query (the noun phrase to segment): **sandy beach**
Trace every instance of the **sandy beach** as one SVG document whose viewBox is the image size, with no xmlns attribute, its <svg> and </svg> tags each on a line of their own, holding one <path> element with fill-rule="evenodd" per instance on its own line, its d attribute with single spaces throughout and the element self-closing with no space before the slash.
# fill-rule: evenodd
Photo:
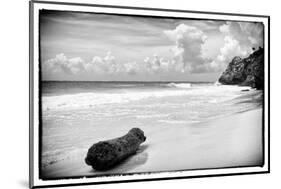
<svg viewBox="0 0 281 189">
<path fill-rule="evenodd" d="M 69 177 L 117 174 L 150 172 L 183 170 L 196 169 L 247 166 L 263 166 L 262 131 L 262 108 L 256 109 L 221 118 L 217 118 L 209 121 L 202 122 L 163 128 L 160 124 L 156 126 L 139 127 L 144 131 L 147 138 L 146 142 L 142 144 L 136 155 L 134 155 L 124 161 L 119 165 L 107 171 L 95 171 L 89 166 L 85 164 L 84 160 L 87 151 L 84 150 L 63 161 L 56 162 L 46 167 L 42 171 L 42 176 L 47 179 Z"/>
</svg>

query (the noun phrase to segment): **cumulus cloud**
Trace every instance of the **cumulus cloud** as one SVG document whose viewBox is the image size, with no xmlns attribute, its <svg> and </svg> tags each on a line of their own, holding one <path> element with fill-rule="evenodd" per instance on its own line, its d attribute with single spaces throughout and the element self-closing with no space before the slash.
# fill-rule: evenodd
<svg viewBox="0 0 281 189">
<path fill-rule="evenodd" d="M 162 69 L 162 59 L 159 58 L 157 54 L 154 54 L 153 58 L 148 57 L 144 59 L 145 66 L 147 71 L 152 73 L 156 73 L 161 71 Z"/>
<path fill-rule="evenodd" d="M 263 46 L 263 24 L 261 23 L 241 22 L 227 22 L 227 23 L 221 26 L 220 29 L 221 32 L 226 35 L 231 36 L 239 41 L 244 45 L 261 46 Z"/>
<path fill-rule="evenodd" d="M 85 67 L 87 72 L 92 72 L 100 74 L 109 73 L 111 74 L 112 73 L 116 72 L 117 68 L 116 59 L 112 54 L 110 51 L 108 51 L 105 57 L 96 56 L 91 59 L 93 60 L 89 62 L 85 62 Z"/>
<path fill-rule="evenodd" d="M 97 56 L 93 57 L 92 61 L 88 62 L 84 61 L 81 57 L 70 58 L 66 57 L 67 56 L 62 53 L 57 55 L 53 58 L 43 62 L 42 67 L 43 77 L 49 77 L 53 75 L 77 75 L 87 73 L 96 73 L 100 74 L 104 73 L 115 72 L 111 69 L 115 69 L 114 64 L 115 64 L 115 60 L 114 55 L 113 57 L 109 51 L 108 53 L 105 57 L 101 57 Z"/>
<path fill-rule="evenodd" d="M 85 70 L 84 65 L 84 61 L 79 57 L 69 59 L 62 53 L 57 55 L 56 54 L 55 58 L 50 59 L 43 63 L 42 69 L 46 74 L 46 72 L 49 73 L 49 72 L 54 73 L 61 74 L 59 73 L 75 74 L 77 73 Z"/>
<path fill-rule="evenodd" d="M 218 28 L 221 36 L 222 35 L 224 42 L 222 46 L 218 51 L 216 56 L 211 59 L 208 57 L 208 53 L 205 45 L 208 35 L 203 31 L 196 27 L 183 24 L 178 25 L 174 30 L 168 30 L 163 32 L 168 36 L 168 38 L 175 43 L 175 47 L 172 48 L 174 65 L 182 65 L 182 71 L 194 73 L 207 72 L 221 71 L 225 69 L 226 65 L 231 61 L 234 56 L 238 56 L 245 57 L 249 55 L 252 51 L 252 47 L 256 48 L 263 45 L 263 25 L 260 23 L 238 22 L 227 22 Z"/>
<path fill-rule="evenodd" d="M 219 30 L 224 36 L 224 45 L 220 49 L 219 53 L 215 59 L 209 64 L 211 69 L 220 71 L 220 70 L 224 69 L 234 56 L 246 57 L 253 51 L 252 48 L 263 47 L 263 25 L 260 23 L 238 22 L 228 22 L 220 26 Z"/>
<path fill-rule="evenodd" d="M 148 69 L 134 61 L 132 62 L 118 63 L 115 58 L 109 50 L 106 55 L 107 56 L 102 57 L 98 56 L 94 56 L 91 61 L 86 62 L 82 58 L 78 57 L 72 58 L 68 58 L 62 53 L 57 55 L 53 58 L 43 62 L 42 66 L 43 74 L 44 76 L 62 74 L 70 75 L 89 74 L 96 74 L 100 75 L 104 74 L 111 75 L 123 73 L 127 74 L 132 75 L 143 72 Z"/>
<path fill-rule="evenodd" d="M 160 57 L 156 54 L 155 53 L 152 57 L 148 57 L 144 59 L 144 69 L 146 73 L 154 74 L 161 73 L 174 73 L 176 72 L 181 73 L 183 69 L 183 66 L 182 61 L 176 61 L 176 58 L 179 58 L 180 56 L 172 58 L 166 58 Z"/>
<path fill-rule="evenodd" d="M 174 54 L 174 61 L 182 64 L 182 71 L 195 72 L 204 62 L 204 58 L 202 58 L 202 47 L 205 42 L 207 38 L 203 31 L 194 26 L 189 26 L 185 24 L 180 24 L 173 30 L 168 30 L 164 31 L 168 38 L 174 42 L 175 46 L 172 50 Z"/>
<path fill-rule="evenodd" d="M 72 75 L 86 74 L 111 75 L 126 74 L 130 75 L 143 74 L 154 74 L 168 72 L 181 71 L 181 65 L 177 65 L 174 60 L 170 60 L 166 58 L 160 57 L 156 54 L 151 57 L 146 58 L 141 62 L 132 61 L 130 62 L 118 62 L 109 50 L 105 57 L 94 56 L 91 61 L 84 61 L 81 57 L 72 58 L 68 58 L 62 53 L 57 55 L 53 58 L 43 62 L 42 67 L 43 72 L 44 76 L 60 74 Z"/>
<path fill-rule="evenodd" d="M 224 69 L 227 64 L 232 60 L 234 56 L 238 56 L 245 57 L 251 50 L 251 48 L 241 46 L 240 42 L 234 38 L 230 36 L 225 36 L 224 39 L 224 46 L 220 48 L 219 54 L 218 55 L 210 64 L 210 69 L 215 71 L 219 71 Z"/>
</svg>

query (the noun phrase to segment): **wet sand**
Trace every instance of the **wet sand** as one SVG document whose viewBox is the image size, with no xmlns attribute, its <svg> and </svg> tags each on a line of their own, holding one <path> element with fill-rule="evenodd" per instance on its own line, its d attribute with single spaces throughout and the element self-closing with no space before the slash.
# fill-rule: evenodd
<svg viewBox="0 0 281 189">
<path fill-rule="evenodd" d="M 141 128 L 145 133 L 147 140 L 141 146 L 137 153 L 124 161 L 119 165 L 107 171 L 95 171 L 83 161 L 87 152 L 84 150 L 70 158 L 52 164 L 46 167 L 42 171 L 42 175 L 44 179 L 59 178 L 66 178 L 99 175 L 105 175 L 131 173 L 156 172 L 163 171 L 170 171 L 196 169 L 229 167 L 248 166 L 263 166 L 262 131 L 262 110 L 261 108 L 240 113 L 222 118 L 218 118 L 207 122 L 195 123 L 183 125 L 175 125 L 174 127 L 156 126 L 148 126 Z"/>
</svg>

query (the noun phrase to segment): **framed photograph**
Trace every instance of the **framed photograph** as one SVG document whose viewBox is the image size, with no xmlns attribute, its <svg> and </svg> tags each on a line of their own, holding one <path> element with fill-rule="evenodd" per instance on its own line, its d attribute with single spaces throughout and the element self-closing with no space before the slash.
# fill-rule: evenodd
<svg viewBox="0 0 281 189">
<path fill-rule="evenodd" d="M 64 186 L 172 179 L 266 173 L 270 173 L 269 154 L 269 84 L 270 65 L 269 58 L 269 16 L 150 8 L 116 6 L 59 2 L 30 1 L 30 188 Z"/>
</svg>

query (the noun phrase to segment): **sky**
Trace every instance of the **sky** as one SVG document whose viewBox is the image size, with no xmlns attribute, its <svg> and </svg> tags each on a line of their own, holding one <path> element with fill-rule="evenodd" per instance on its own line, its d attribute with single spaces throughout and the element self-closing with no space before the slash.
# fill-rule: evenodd
<svg viewBox="0 0 281 189">
<path fill-rule="evenodd" d="M 175 18 L 130 16 L 74 12 L 40 10 L 40 34 L 41 66 L 42 80 L 117 81 L 208 81 L 213 82 L 217 80 L 219 76 L 229 63 L 235 56 L 246 57 L 253 52 L 253 48 L 263 47 L 263 23 L 225 21 L 217 20 L 179 19 Z"/>
</svg>

